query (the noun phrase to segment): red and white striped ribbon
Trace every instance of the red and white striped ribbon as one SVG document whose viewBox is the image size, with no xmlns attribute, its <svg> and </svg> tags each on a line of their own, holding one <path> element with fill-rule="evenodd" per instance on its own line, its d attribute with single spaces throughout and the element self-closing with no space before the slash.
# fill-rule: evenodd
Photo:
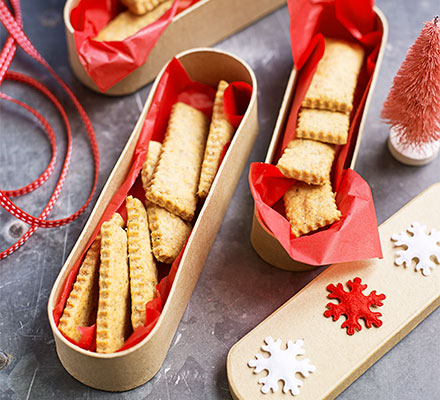
<svg viewBox="0 0 440 400">
<path fill-rule="evenodd" d="M 92 125 L 86 113 L 73 93 L 37 51 L 23 31 L 19 0 L 10 0 L 14 12 L 15 18 L 6 5 L 4 0 L 0 0 L 0 20 L 9 34 L 4 46 L 0 54 L 0 86 L 5 79 L 23 83 L 40 92 L 50 100 L 59 112 L 66 127 L 67 149 L 61 172 L 55 188 L 47 204 L 39 216 L 35 217 L 24 211 L 14 204 L 10 198 L 29 193 L 39 187 L 49 178 L 55 167 L 56 151 L 56 138 L 52 128 L 45 118 L 37 111 L 28 105 L 0 91 L 0 98 L 12 102 L 28 111 L 39 121 L 46 132 L 52 148 L 52 157 L 45 171 L 34 181 L 20 189 L 4 191 L 0 189 L 0 205 L 11 214 L 22 221 L 30 225 L 30 229 L 13 245 L 6 250 L 0 253 L 0 259 L 5 258 L 19 248 L 35 231 L 38 227 L 49 228 L 62 226 L 76 219 L 85 211 L 91 200 L 96 187 L 99 171 L 99 153 L 97 143 Z M 58 198 L 64 183 L 70 162 L 72 147 L 70 123 L 66 113 L 60 103 L 46 87 L 34 79 L 21 73 L 8 71 L 18 45 L 30 56 L 44 66 L 64 90 L 70 98 L 78 112 L 86 130 L 94 160 L 94 180 L 91 192 L 84 205 L 77 211 L 68 217 L 56 220 L 50 220 L 46 219 Z"/>
</svg>

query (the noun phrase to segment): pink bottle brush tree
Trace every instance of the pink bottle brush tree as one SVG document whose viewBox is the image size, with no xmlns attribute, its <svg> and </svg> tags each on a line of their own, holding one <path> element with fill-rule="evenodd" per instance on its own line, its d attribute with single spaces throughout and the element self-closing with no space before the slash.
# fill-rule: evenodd
<svg viewBox="0 0 440 400">
<path fill-rule="evenodd" d="M 384 104 L 381 117 L 391 126 L 391 132 L 388 144 L 391 152 L 398 160 L 411 165 L 422 165 L 436 158 L 440 145 L 440 20 L 436 16 L 434 20 L 426 22 L 419 36 L 409 50 L 399 70 L 394 79 L 392 87 Z"/>
</svg>

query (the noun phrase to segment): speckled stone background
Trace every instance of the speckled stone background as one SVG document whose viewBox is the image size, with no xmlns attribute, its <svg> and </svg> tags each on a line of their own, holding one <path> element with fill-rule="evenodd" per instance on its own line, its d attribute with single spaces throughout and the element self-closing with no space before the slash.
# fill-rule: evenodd
<svg viewBox="0 0 440 400">
<path fill-rule="evenodd" d="M 192 297 L 161 369 L 153 379 L 138 389 L 124 393 L 112 394 L 91 389 L 74 380 L 62 367 L 57 357 L 53 338 L 49 327 L 46 308 L 48 297 L 55 278 L 84 226 L 92 207 L 75 222 L 65 227 L 47 230 L 41 229 L 18 251 L 0 263 L 0 399 L 7 399 L 201 399 L 230 399 L 225 366 L 226 356 L 232 345 L 320 273 L 322 269 L 304 273 L 290 273 L 273 268 L 258 257 L 249 243 L 253 204 L 247 182 L 248 167 L 242 176 Z M 369 112 L 356 169 L 372 186 L 379 224 L 384 221 L 420 192 L 440 179 L 440 158 L 422 169 L 402 166 L 390 156 L 385 145 L 389 130 L 379 119 L 381 107 L 404 56 L 422 28 L 422 23 L 440 12 L 439 0 L 378 0 L 378 4 L 388 18 L 390 31 L 386 52 Z M 68 65 L 62 17 L 64 1 L 60 0 L 23 1 L 24 28 L 36 47 L 73 90 L 90 116 L 96 132 L 101 153 L 101 170 L 95 201 L 134 126 L 149 91 L 150 85 L 130 96 L 111 98 L 96 94 L 80 84 L 72 74 Z M 440 309 L 436 311 L 340 395 L 337 399 L 417 399 L 432 400 L 440 398 L 440 349 L 438 338 L 440 327 Z M 288 12 L 285 6 L 216 46 L 235 53 L 252 65 L 259 82 L 259 113 L 260 133 L 248 163 L 264 159 L 292 64 L 288 30 Z M 50 148 L 43 132 L 30 117 L 16 107 L 1 101 L 0 150 L 0 187 L 4 190 L 19 187 L 38 177 L 50 160 Z M 91 157 L 82 127 L 73 113 L 74 119 L 72 165 L 60 199 L 50 217 L 60 218 L 74 212 L 87 198 L 92 178 Z M 46 100 L 17 84 L 4 82 L 2 90 L 36 107 L 55 127 L 58 143 L 58 172 L 66 141 L 60 119 Z M 27 227 L 0 210 L 0 249 L 6 249 Z M 55 184 L 52 177 L 45 186 L 33 194 L 16 200 L 18 204 L 35 215 L 43 208 Z M 12 69 L 28 72 L 51 88 L 57 87 L 45 72 L 19 50 Z M 2 45 L 6 39 L 5 29 L 0 28 Z"/>
</svg>

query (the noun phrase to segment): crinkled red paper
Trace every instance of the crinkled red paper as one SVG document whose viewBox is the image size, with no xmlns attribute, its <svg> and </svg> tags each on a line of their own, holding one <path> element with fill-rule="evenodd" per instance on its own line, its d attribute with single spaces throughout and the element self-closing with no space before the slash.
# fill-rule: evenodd
<svg viewBox="0 0 440 400">
<path fill-rule="evenodd" d="M 79 4 L 71 10 L 70 21 L 74 30 L 74 37 L 76 49 L 81 63 L 88 74 L 102 92 L 106 91 L 140 66 L 145 63 L 151 51 L 162 33 L 177 14 L 197 2 L 199 0 L 175 0 L 171 8 L 158 19 L 138 32 L 122 41 L 98 41 L 92 40 L 122 9 L 118 0 L 80 0 Z"/>
<path fill-rule="evenodd" d="M 126 221 L 127 215 L 125 205 L 125 199 L 129 195 L 143 200 L 145 195 L 140 176 L 140 172 L 146 156 L 150 140 L 162 142 L 165 134 L 172 106 L 177 102 L 184 102 L 211 116 L 216 89 L 192 80 L 190 78 L 181 64 L 177 59 L 173 59 L 168 65 L 162 76 L 158 85 L 138 139 L 132 160 L 131 167 L 122 185 L 110 201 L 100 221 L 97 225 L 84 251 L 72 268 L 64 284 L 58 301 L 53 311 L 54 320 L 57 325 L 64 309 L 67 300 L 86 252 L 95 239 L 103 222 L 109 220 L 114 213 L 118 212 Z M 159 275 L 164 276 L 156 287 L 157 297 L 146 305 L 146 320 L 145 325 L 137 328 L 127 340 L 124 345 L 119 351 L 132 347 L 146 337 L 156 324 L 172 286 L 184 249 L 179 254 L 168 272 L 168 266 L 162 264 L 159 268 Z M 71 342 L 86 350 L 95 351 L 95 325 L 88 327 L 78 327 L 82 335 L 78 343 L 66 337 Z M 234 98 L 224 99 L 224 106 L 228 109 L 235 108 L 228 103 L 233 101 L 237 108 L 246 111 L 252 92 L 248 90 L 249 97 L 241 96 Z M 227 114 L 228 118 L 233 119 L 238 116 Z M 230 84 L 234 86 L 240 83 L 234 82 Z M 240 121 L 244 116 L 240 115 Z"/>
<path fill-rule="evenodd" d="M 366 61 L 359 75 L 347 145 L 340 146 L 332 171 L 332 184 L 337 194 L 336 201 L 342 215 L 341 219 L 326 229 L 297 238 L 291 232 L 290 225 L 286 218 L 282 198 L 285 192 L 294 184 L 295 180 L 285 178 L 274 165 L 255 163 L 251 165 L 249 176 L 250 187 L 260 219 L 293 259 L 312 265 L 321 265 L 382 256 L 375 211 L 371 191 L 367 183 L 355 172 L 348 168 L 352 157 L 366 100 L 375 68 L 377 55 L 381 44 L 382 32 L 377 25 L 372 0 L 337 0 L 331 1 L 289 0 L 291 48 L 295 66 L 298 71 L 297 83 L 285 132 L 274 159 L 275 164 L 285 147 L 295 136 L 297 115 L 319 61 L 323 56 L 325 44 L 324 36 L 339 38 L 358 42 L 366 51 Z"/>
</svg>

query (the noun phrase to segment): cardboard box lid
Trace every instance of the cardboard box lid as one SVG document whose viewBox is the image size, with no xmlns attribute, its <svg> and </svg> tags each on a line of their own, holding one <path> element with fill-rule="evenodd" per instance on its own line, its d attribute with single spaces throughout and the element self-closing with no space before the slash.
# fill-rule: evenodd
<svg viewBox="0 0 440 400">
<path fill-rule="evenodd" d="M 412 223 L 417 222 L 427 226 L 427 232 L 434 228 L 440 231 L 440 210 L 438 206 L 440 195 L 440 183 L 432 186 L 418 196 L 380 226 L 380 232 L 384 255 L 383 259 L 370 260 L 332 265 L 290 300 L 231 348 L 228 358 L 227 365 L 230 388 L 235 399 L 270 399 L 288 398 L 282 393 L 280 381 L 278 391 L 267 396 L 262 393 L 258 379 L 265 376 L 265 371 L 255 375 L 247 363 L 259 353 L 263 353 L 261 347 L 266 336 L 282 339 L 281 349 L 284 349 L 287 341 L 304 340 L 305 358 L 309 358 L 316 371 L 306 378 L 300 378 L 304 382 L 297 399 L 331 399 L 341 392 L 440 305 L 440 267 L 438 263 L 429 276 L 425 276 L 414 268 L 415 261 L 409 268 L 395 265 L 396 251 L 405 248 L 395 246 L 390 236 L 406 231 Z M 368 285 L 364 292 L 367 296 L 373 290 L 386 295 L 383 306 L 372 310 L 382 313 L 383 326 L 367 329 L 361 320 L 362 330 L 350 336 L 340 327 L 346 318 L 342 315 L 337 322 L 323 316 L 327 303 L 337 303 L 337 300 L 328 300 L 327 285 L 341 283 L 347 291 L 346 282 L 360 276 L 363 283 Z"/>
</svg>

